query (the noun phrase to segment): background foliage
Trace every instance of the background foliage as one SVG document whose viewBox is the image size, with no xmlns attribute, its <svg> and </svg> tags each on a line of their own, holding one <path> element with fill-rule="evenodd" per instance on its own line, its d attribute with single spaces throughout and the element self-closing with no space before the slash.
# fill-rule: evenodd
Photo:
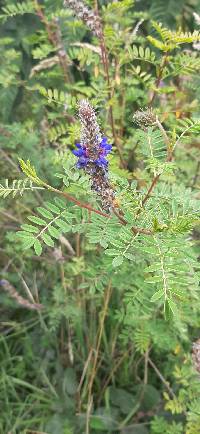
<svg viewBox="0 0 200 434">
<path fill-rule="evenodd" d="M 199 285 L 199 187 L 200 183 L 199 102 L 200 4 L 198 0 L 107 1 L 87 2 L 89 8 L 97 10 L 103 21 L 103 40 L 94 34 L 87 22 L 82 21 L 71 9 L 59 0 L 29 1 L 2 1 L 0 40 L 1 67 L 0 80 L 1 204 L 1 284 L 0 361 L 0 434 L 44 433 L 48 434 L 97 433 L 148 434 L 200 434 L 200 388 L 199 377 L 192 363 L 192 343 L 199 338 L 200 316 Z M 75 167 L 76 159 L 71 152 L 80 137 L 80 126 L 77 116 L 77 102 L 83 98 L 89 99 L 96 109 L 101 129 L 113 145 L 113 152 L 109 158 L 110 180 L 116 192 L 117 210 L 123 210 L 123 218 L 113 214 L 105 216 L 100 203 L 91 191 L 88 176 Z M 106 48 L 107 63 L 102 55 Z"/>
</svg>

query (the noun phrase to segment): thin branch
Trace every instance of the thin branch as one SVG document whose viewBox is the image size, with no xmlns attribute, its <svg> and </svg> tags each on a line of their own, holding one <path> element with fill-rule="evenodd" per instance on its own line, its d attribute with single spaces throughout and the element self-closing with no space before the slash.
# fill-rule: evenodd
<svg viewBox="0 0 200 434">
<path fill-rule="evenodd" d="M 170 145 L 170 140 L 163 126 L 159 120 L 157 116 L 156 118 L 156 120 L 155 124 L 157 125 L 161 132 L 163 136 L 167 149 L 167 162 L 170 162 L 172 159 L 172 150 Z"/>
<path fill-rule="evenodd" d="M 75 203 L 78 206 L 82 208 L 84 208 L 90 211 L 102 216 L 106 218 L 110 218 L 112 217 L 108 214 L 104 213 L 101 211 L 94 208 L 90 205 L 86 203 L 82 202 L 65 192 L 57 189 L 49 185 L 44 183 L 43 185 L 49 190 L 61 195 L 71 202 Z"/>
<path fill-rule="evenodd" d="M 98 404 L 100 405 L 101 400 L 107 387 L 112 379 L 113 375 L 118 369 L 125 359 L 129 354 L 131 349 L 129 348 L 119 359 L 113 367 L 109 373 L 109 374 L 101 390 L 100 395 L 98 398 Z"/>
<path fill-rule="evenodd" d="M 157 367 L 151 359 L 152 358 L 148 357 L 148 362 L 154 370 L 166 388 L 173 399 L 176 399 L 176 395 L 174 393 L 172 389 L 167 381 L 161 373 Z"/>
<path fill-rule="evenodd" d="M 153 179 L 151 184 L 143 200 L 142 201 L 142 208 L 144 205 L 151 195 L 151 193 L 158 181 L 161 175 L 161 173 L 157 175 L 153 178 Z"/>
<path fill-rule="evenodd" d="M 44 25 L 46 29 L 48 37 L 49 40 L 53 47 L 55 47 L 58 54 L 59 62 L 62 69 L 65 82 L 69 82 L 70 76 L 69 78 L 68 69 L 69 62 L 68 60 L 66 51 L 63 45 L 61 37 L 61 32 L 58 23 L 57 19 L 55 18 L 53 22 L 49 22 L 44 13 L 42 8 L 38 2 L 37 0 L 34 0 L 35 7 L 36 13 L 40 20 Z"/>
<path fill-rule="evenodd" d="M 139 234 L 139 233 L 147 235 L 152 235 L 152 231 L 144 228 L 141 228 L 133 226 L 132 225 L 131 229 L 134 234 Z M 119 212 L 115 210 L 117 209 L 113 209 L 113 212 L 117 217 L 121 223 L 123 225 L 127 225 L 128 223 L 123 217 L 122 215 L 118 213 Z"/>
<path fill-rule="evenodd" d="M 156 120 L 155 124 L 157 125 L 161 132 L 165 141 L 166 145 L 169 146 L 170 142 L 170 140 L 164 128 L 158 118 L 159 117 L 156 117 Z"/>
<path fill-rule="evenodd" d="M 16 171 L 20 173 L 20 169 L 16 163 L 11 159 L 3 149 L 0 150 L 0 151 L 3 156 Z M 12 134 L 8 135 L 11 136 L 11 135 Z"/>
<path fill-rule="evenodd" d="M 43 186 L 47 188 L 49 190 L 63 196 L 64 197 L 68 200 L 74 203 L 78 206 L 80 207 L 88 210 L 104 217 L 108 219 L 112 218 L 112 216 L 94 208 L 90 205 L 86 203 L 80 201 L 67 193 L 57 189 L 43 182 Z M 152 235 L 152 231 L 149 230 L 144 228 L 140 228 L 132 226 L 131 231 L 135 234 L 141 233 L 144 234 L 148 235 Z M 113 212 L 117 217 L 122 225 L 127 225 L 128 223 L 123 217 L 122 215 L 117 212 L 115 208 L 114 207 Z"/>
<path fill-rule="evenodd" d="M 110 79 L 109 75 L 108 56 L 107 51 L 105 43 L 104 36 L 102 36 L 101 44 L 100 44 L 102 55 L 102 61 L 103 63 L 106 76 L 108 88 L 108 96 L 111 101 L 112 95 L 110 89 Z M 116 146 L 119 154 L 121 164 L 123 168 L 126 168 L 126 164 L 123 158 L 122 152 L 121 149 L 116 132 L 114 123 L 114 119 L 112 105 L 109 106 L 110 119 L 111 127 L 114 140 Z"/>
<path fill-rule="evenodd" d="M 166 51 L 163 57 L 162 64 L 161 64 L 159 73 L 155 84 L 155 88 L 149 104 L 151 106 L 154 101 L 154 100 L 156 96 L 156 92 L 159 86 L 162 79 L 163 72 L 168 60 L 168 54 Z"/>
<path fill-rule="evenodd" d="M 103 26 L 100 38 L 100 45 L 102 62 L 107 82 L 108 88 L 108 97 L 111 101 L 112 95 L 110 87 L 109 65 L 108 53 L 107 51 L 103 29 Z M 119 155 L 121 164 L 123 168 L 126 168 L 126 164 L 123 157 L 121 149 L 116 132 L 115 128 L 113 112 L 112 105 L 110 105 L 109 108 L 110 120 L 112 132 L 115 144 L 117 148 Z M 98 1 L 96 1 L 95 7 L 95 11 L 98 16 L 99 16 L 98 5 Z"/>
<path fill-rule="evenodd" d="M 197 164 L 195 174 L 193 178 L 191 188 L 194 188 L 199 175 L 200 164 L 200 160 Z"/>
<path fill-rule="evenodd" d="M 87 370 L 91 360 L 92 356 L 94 352 L 94 351 L 93 347 L 89 352 L 86 362 L 85 361 L 84 366 L 80 381 L 77 389 L 77 393 L 80 393 L 82 387 L 86 374 Z"/>
<path fill-rule="evenodd" d="M 146 350 L 144 358 L 144 385 L 147 385 L 148 383 L 148 367 L 149 353 L 150 351 L 149 346 Z"/>
<path fill-rule="evenodd" d="M 170 149 L 170 140 L 165 130 L 160 122 L 158 118 L 156 118 L 156 122 L 155 123 L 158 127 L 162 133 L 164 139 L 167 147 L 167 155 L 166 162 L 171 162 L 173 154 L 172 153 L 172 149 Z M 154 177 L 150 186 L 143 200 L 142 201 L 142 208 L 144 205 L 151 195 L 152 190 L 153 190 L 157 183 L 161 175 L 161 173 L 160 173 L 155 176 Z"/>
</svg>

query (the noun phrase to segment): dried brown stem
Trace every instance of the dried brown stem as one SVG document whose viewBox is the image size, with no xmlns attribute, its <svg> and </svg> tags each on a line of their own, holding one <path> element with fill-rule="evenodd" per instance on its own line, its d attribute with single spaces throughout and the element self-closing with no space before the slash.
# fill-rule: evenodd
<svg viewBox="0 0 200 434">
<path fill-rule="evenodd" d="M 11 284 L 6 280 L 1 280 L 0 282 L 0 286 L 8 293 L 10 297 L 14 299 L 18 304 L 25 308 L 32 310 L 41 310 L 44 306 L 38 303 L 31 303 L 19 294 Z"/>
<path fill-rule="evenodd" d="M 40 5 L 37 0 L 34 0 L 35 7 L 36 13 L 40 20 L 44 25 L 46 29 L 50 43 L 56 48 L 58 55 L 60 65 L 63 71 L 64 82 L 68 82 L 69 81 L 68 68 L 67 55 L 62 43 L 60 29 L 56 21 L 56 18 L 53 22 L 49 22 L 46 17 L 41 6 Z"/>
<path fill-rule="evenodd" d="M 97 344 L 95 350 L 93 363 L 92 370 L 88 386 L 88 406 L 86 425 L 86 433 L 89 434 L 89 422 L 92 406 L 93 401 L 92 396 L 92 392 L 95 376 L 97 372 L 97 366 L 102 336 L 104 328 L 104 324 L 108 308 L 109 301 L 110 299 L 112 286 L 111 285 L 111 281 L 110 281 L 106 290 L 104 298 L 104 304 L 102 314 L 100 318 L 100 321 L 98 333 Z"/>
</svg>

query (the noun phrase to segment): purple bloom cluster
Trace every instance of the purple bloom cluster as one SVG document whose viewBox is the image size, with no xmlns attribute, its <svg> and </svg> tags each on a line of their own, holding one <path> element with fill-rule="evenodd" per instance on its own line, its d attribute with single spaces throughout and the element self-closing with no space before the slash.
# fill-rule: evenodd
<svg viewBox="0 0 200 434">
<path fill-rule="evenodd" d="M 108 162 L 106 158 L 106 156 L 110 153 L 112 149 L 112 145 L 108 144 L 106 136 L 105 138 L 104 136 L 99 145 L 98 152 L 98 158 L 93 159 L 95 157 L 90 155 L 90 151 L 87 146 L 88 145 L 83 145 L 79 143 L 76 144 L 77 150 L 72 151 L 74 155 L 78 157 L 77 168 L 85 168 L 89 163 L 93 163 L 95 166 L 102 167 L 106 168 L 108 166 Z"/>
<path fill-rule="evenodd" d="M 91 189 L 95 191 L 101 201 L 102 205 L 105 210 L 110 211 L 113 207 L 115 197 L 115 193 L 111 184 L 110 183 L 108 173 L 108 166 L 107 155 L 111 152 L 112 146 L 107 141 L 107 137 L 102 137 L 94 109 L 90 104 L 88 100 L 81 100 L 79 103 L 79 109 L 78 113 L 81 124 L 81 136 L 80 143 L 76 143 L 76 150 L 72 151 L 73 153 L 78 159 L 76 166 L 79 169 L 83 169 L 89 176 L 91 183 Z"/>
</svg>

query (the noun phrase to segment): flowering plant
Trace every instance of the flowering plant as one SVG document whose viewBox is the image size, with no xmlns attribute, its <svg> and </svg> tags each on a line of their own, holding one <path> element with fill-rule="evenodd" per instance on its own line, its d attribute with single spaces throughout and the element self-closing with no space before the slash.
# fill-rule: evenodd
<svg viewBox="0 0 200 434">
<path fill-rule="evenodd" d="M 76 144 L 77 150 L 72 151 L 74 155 L 78 157 L 78 161 L 75 166 L 80 169 L 84 169 L 89 175 L 91 180 L 91 187 L 99 196 L 102 202 L 103 208 L 108 210 L 112 208 L 115 195 L 109 182 L 108 177 L 108 160 L 106 159 L 107 155 L 111 152 L 112 146 L 107 143 L 107 138 L 101 135 L 99 126 L 97 122 L 95 113 L 89 102 L 86 100 L 82 100 L 79 104 L 79 116 L 82 128 L 81 131 L 81 142 Z"/>
<path fill-rule="evenodd" d="M 0 293 L 1 308 L 0 369 L 0 433 L 93 434 L 97 433 L 186 434 L 199 434 L 200 418 L 199 378 L 200 366 L 199 228 L 200 216 L 199 186 L 200 156 L 199 135 L 200 129 L 199 28 L 200 16 L 190 14 L 199 0 L 169 0 L 170 8 L 164 0 L 87 1 L 75 0 L 21 1 L 3 0 L 0 50 L 2 62 L 0 78 L 0 111 L 1 173 L 6 179 L 0 183 L 1 204 Z M 185 30 L 179 30 L 180 22 Z"/>
</svg>

